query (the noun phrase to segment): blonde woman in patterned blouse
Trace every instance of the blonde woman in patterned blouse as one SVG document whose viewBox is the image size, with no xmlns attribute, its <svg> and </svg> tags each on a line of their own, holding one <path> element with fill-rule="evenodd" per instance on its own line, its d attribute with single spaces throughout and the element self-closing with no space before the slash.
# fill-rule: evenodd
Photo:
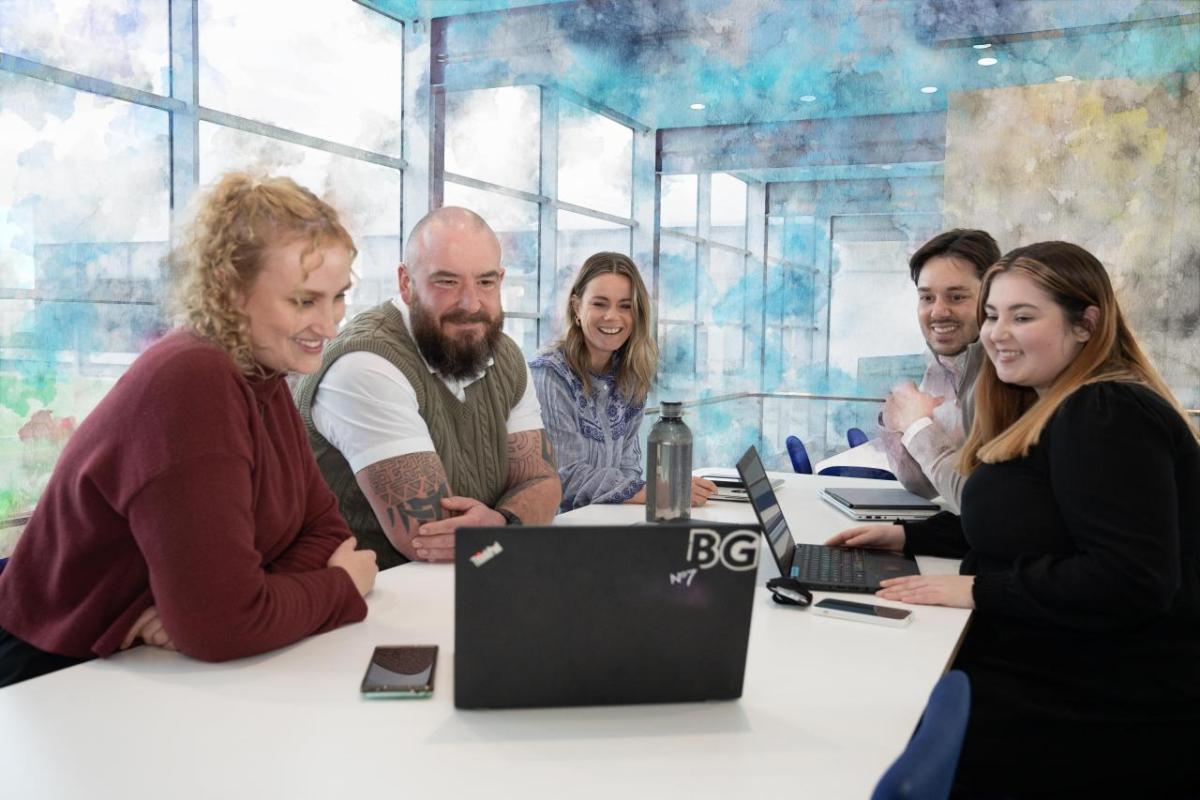
<svg viewBox="0 0 1200 800">
<path fill-rule="evenodd" d="M 640 432 L 645 401 L 655 374 L 658 352 L 652 333 L 649 296 L 634 261 L 620 253 L 600 252 L 586 259 L 571 289 L 565 314 L 567 329 L 560 339 L 530 363 L 545 425 L 557 455 L 563 491 L 562 511 L 594 503 L 643 503 L 645 499 Z M 717 488 L 707 480 L 693 478 L 692 505 L 704 504 Z"/>
</svg>

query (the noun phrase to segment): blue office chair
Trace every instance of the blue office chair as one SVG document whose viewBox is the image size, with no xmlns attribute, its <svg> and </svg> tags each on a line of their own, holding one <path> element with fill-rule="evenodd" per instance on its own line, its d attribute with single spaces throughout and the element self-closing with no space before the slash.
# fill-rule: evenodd
<svg viewBox="0 0 1200 800">
<path fill-rule="evenodd" d="M 849 466 L 832 466 L 822 469 L 818 475 L 859 478 L 866 478 L 884 480 L 897 480 L 896 476 L 890 471 L 871 467 Z"/>
<path fill-rule="evenodd" d="M 905 749 L 880 779 L 872 795 L 872 800 L 943 799 L 949 797 L 968 722 L 970 706 L 970 682 L 963 671 L 953 670 L 944 675 L 934 687 L 917 730 Z"/>
<path fill-rule="evenodd" d="M 789 436 L 786 440 L 786 446 L 794 471 L 801 474 L 813 474 L 812 466 L 805 447 L 801 440 L 795 436 Z"/>
<path fill-rule="evenodd" d="M 862 429 L 856 427 L 852 427 L 847 430 L 847 440 L 850 448 L 857 447 L 868 442 L 868 437 Z"/>
</svg>

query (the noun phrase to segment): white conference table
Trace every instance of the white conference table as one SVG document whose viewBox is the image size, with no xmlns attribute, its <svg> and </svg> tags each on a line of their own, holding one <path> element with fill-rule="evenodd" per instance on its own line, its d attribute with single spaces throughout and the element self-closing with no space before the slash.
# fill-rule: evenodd
<svg viewBox="0 0 1200 800">
<path fill-rule="evenodd" d="M 456 711 L 453 706 L 453 566 L 412 564 L 379 574 L 367 620 L 262 656 L 211 665 L 145 646 L 0 690 L 0 798 L 298 798 L 556 797 L 757 797 L 866 798 L 889 763 L 901 752 L 919 718 L 931 688 L 951 660 L 969 616 L 961 610 L 920 606 L 910 627 L 898 629 L 825 618 L 773 603 L 762 584 L 756 593 L 743 698 L 733 702 L 493 711 Z M 435 694 L 428 700 L 361 700 L 358 686 L 375 644 L 440 644 Z M 815 497 L 817 488 L 847 479 L 789 475 L 779 498 L 797 540 L 817 542 L 851 522 Z M 642 505 L 585 508 L 559 517 L 561 525 L 635 523 L 645 515 Z M 695 510 L 694 518 L 751 523 L 753 511 L 745 504 L 713 503 Z M 923 572 L 954 572 L 956 561 L 921 559 Z M 760 578 L 776 571 L 764 548 Z"/>
</svg>

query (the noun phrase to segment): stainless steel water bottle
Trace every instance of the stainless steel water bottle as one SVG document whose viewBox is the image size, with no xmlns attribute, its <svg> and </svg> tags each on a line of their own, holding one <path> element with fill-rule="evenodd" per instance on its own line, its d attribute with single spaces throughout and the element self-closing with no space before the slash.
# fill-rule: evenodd
<svg viewBox="0 0 1200 800">
<path fill-rule="evenodd" d="M 646 518 L 648 522 L 665 522 L 690 519 L 693 435 L 682 419 L 682 402 L 661 402 L 660 418 L 652 427 L 648 438 L 647 451 Z"/>
</svg>

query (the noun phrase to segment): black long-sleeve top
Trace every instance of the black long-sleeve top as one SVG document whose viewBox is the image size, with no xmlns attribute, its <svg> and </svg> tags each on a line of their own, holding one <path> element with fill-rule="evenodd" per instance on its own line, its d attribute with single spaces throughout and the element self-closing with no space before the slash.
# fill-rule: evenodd
<svg viewBox="0 0 1200 800">
<path fill-rule="evenodd" d="M 1007 702 L 1014 719 L 1084 720 L 1095 723 L 1200 721 L 1200 447 L 1186 422 L 1159 395 L 1138 384 L 1107 382 L 1082 387 L 1064 402 L 1027 456 L 977 468 L 964 487 L 961 519 L 947 513 L 906 527 L 906 548 L 912 553 L 963 558 L 962 573 L 976 576 L 973 591 L 976 610 L 959 659 L 979 692 L 996 703 Z"/>
</svg>

